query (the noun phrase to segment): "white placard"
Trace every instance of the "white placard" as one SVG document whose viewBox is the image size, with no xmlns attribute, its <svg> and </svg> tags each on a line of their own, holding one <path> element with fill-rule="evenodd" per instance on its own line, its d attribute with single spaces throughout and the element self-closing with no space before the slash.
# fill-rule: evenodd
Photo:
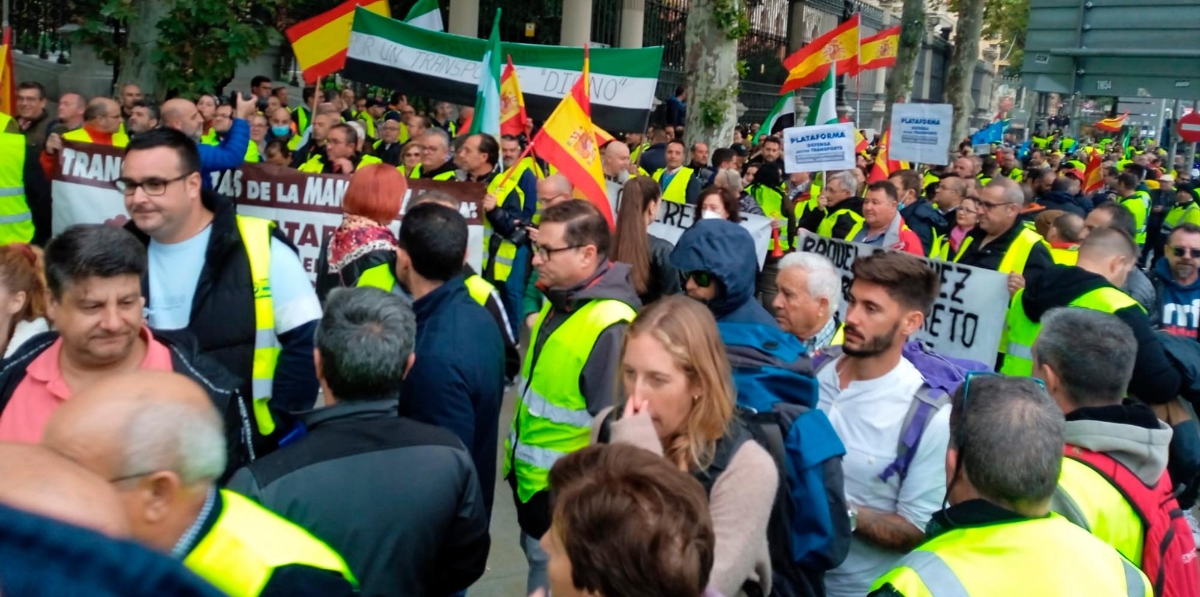
<svg viewBox="0 0 1200 597">
<path fill-rule="evenodd" d="M 667 201 L 661 201 L 658 215 L 648 228 L 648 233 L 675 245 L 683 232 L 694 225 L 695 206 Z M 771 229 L 772 218 L 753 214 L 741 213 L 741 226 L 750 232 L 754 239 L 759 267 L 764 263 L 772 236 Z"/>
<path fill-rule="evenodd" d="M 926 318 L 924 327 L 915 335 L 916 339 L 929 342 L 938 353 L 948 356 L 976 360 L 989 365 L 995 362 L 1009 304 L 1008 276 L 998 272 L 944 261 L 919 258 L 940 275 L 941 289 L 931 312 Z M 821 237 L 807 231 L 801 231 L 798 250 L 821 254 L 830 259 L 841 276 L 843 293 L 848 295 L 853 277 L 851 267 L 857 255 L 869 255 L 884 249 L 863 244 L 853 243 Z M 838 314 L 844 319 L 846 304 L 843 299 Z"/>
<path fill-rule="evenodd" d="M 853 169 L 856 165 L 855 145 L 856 141 L 853 122 L 836 124 L 786 128 L 783 132 L 784 147 L 782 152 L 786 173 L 831 171 Z"/>
<path fill-rule="evenodd" d="M 890 159 L 940 165 L 947 165 L 949 158 L 948 152 L 951 142 L 953 111 L 952 105 L 945 104 L 895 103 L 893 107 L 888 151 Z"/>
</svg>

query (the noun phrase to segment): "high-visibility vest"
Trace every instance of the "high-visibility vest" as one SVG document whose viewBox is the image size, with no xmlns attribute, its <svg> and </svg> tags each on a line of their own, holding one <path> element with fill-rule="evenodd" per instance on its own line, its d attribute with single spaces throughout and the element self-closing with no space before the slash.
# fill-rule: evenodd
<svg viewBox="0 0 1200 597">
<path fill-rule="evenodd" d="M 297 117 L 297 127 L 296 136 L 302 136 L 304 132 L 308 129 L 311 117 L 308 110 L 302 106 L 297 106 L 290 111 Z"/>
<path fill-rule="evenodd" d="M 662 199 L 677 203 L 686 203 L 686 193 L 689 182 L 694 174 L 694 170 L 684 166 L 673 176 L 665 189 L 663 188 Z M 653 175 L 653 180 L 661 184 L 661 178 L 667 169 L 663 168 L 656 171 Z"/>
<path fill-rule="evenodd" d="M 61 134 L 62 139 L 70 141 L 88 143 L 96 143 L 85 128 L 81 127 Z M 112 135 L 112 146 L 122 148 L 127 146 L 130 138 L 125 133 L 118 131 Z"/>
<path fill-rule="evenodd" d="M 992 177 L 985 177 L 982 173 L 976 176 L 980 186 L 985 186 L 992 181 Z"/>
<path fill-rule="evenodd" d="M 273 221 L 254 217 L 237 215 L 237 224 L 250 265 L 255 311 L 255 342 L 251 377 L 253 406 L 257 425 L 262 435 L 270 435 L 276 428 L 268 405 L 273 393 L 274 374 L 281 350 L 281 346 L 275 333 L 275 327 L 270 279 L 271 249 L 272 231 L 275 225 Z"/>
<path fill-rule="evenodd" d="M 1018 183 L 1023 181 L 1024 173 L 1022 169 L 1018 167 L 1014 167 L 1007 175 L 1010 179 Z"/>
<path fill-rule="evenodd" d="M 1078 258 L 1079 244 L 1074 244 L 1069 247 L 1058 248 L 1051 245 L 1049 249 L 1052 258 L 1055 264 L 1062 265 L 1073 266 L 1077 264 Z"/>
<path fill-rule="evenodd" d="M 7 132 L 7 130 L 9 123 L 13 122 L 13 118 L 9 115 L 2 112 L 0 112 L 0 132 Z M 19 123 L 16 128 L 19 130 Z"/>
<path fill-rule="evenodd" d="M 1026 314 L 1022 302 L 1024 289 L 1020 289 L 1012 298 L 1006 318 L 1007 344 L 1001 374 L 1028 377 L 1033 373 L 1032 347 L 1040 332 L 1041 323 L 1030 320 Z M 1070 302 L 1068 306 L 1088 309 L 1111 314 L 1134 305 L 1141 306 L 1127 294 L 1111 286 L 1105 286 L 1085 293 Z"/>
<path fill-rule="evenodd" d="M 1009 274 L 1014 273 L 1022 275 L 1032 249 L 1039 243 L 1046 244 L 1043 238 L 1031 229 L 1022 227 L 1017 236 L 1010 245 L 997 270 L 1001 273 Z M 972 244 L 973 240 L 972 236 L 967 236 L 963 240 L 953 260 L 956 264 L 965 253 L 968 247 Z"/>
<path fill-rule="evenodd" d="M 1195 201 L 1191 201 L 1181 204 L 1177 203 L 1169 210 L 1164 219 L 1161 230 L 1164 237 L 1170 234 L 1180 223 L 1184 222 L 1194 224 L 1200 226 L 1200 205 Z"/>
<path fill-rule="evenodd" d="M 631 161 L 636 164 L 641 156 L 642 152 L 650 147 L 650 144 L 644 143 L 632 149 L 630 157 Z"/>
<path fill-rule="evenodd" d="M 546 489 L 549 470 L 557 460 L 589 445 L 592 416 L 587 409 L 587 401 L 579 386 L 583 368 L 600 334 L 615 323 L 633 321 L 637 312 L 625 302 L 607 299 L 590 301 L 568 316 L 566 320 L 546 338 L 540 350 L 529 349 L 525 356 L 520 377 L 517 381 L 517 401 L 516 412 L 505 446 L 505 456 L 502 477 L 507 477 L 510 471 L 515 471 L 518 498 L 526 504 L 537 493 Z M 536 341 L 551 309 L 550 301 L 545 301 L 531 333 L 531 346 Z"/>
<path fill-rule="evenodd" d="M 822 237 L 833 238 L 833 229 L 842 216 L 847 216 L 851 218 L 854 223 L 850 231 L 845 238 L 839 239 L 849 241 L 858 235 L 865 223 L 865 221 L 862 215 L 850 209 L 844 208 L 842 209 L 836 209 L 822 220 L 818 227 L 817 234 Z"/>
<path fill-rule="evenodd" d="M 24 135 L 0 132 L 0 174 L 0 246 L 12 243 L 29 243 L 33 238 L 35 229 L 26 197 L 24 178 L 24 171 L 27 148 Z"/>
<path fill-rule="evenodd" d="M 342 557 L 332 548 L 300 527 L 247 498 L 229 490 L 220 490 L 222 509 L 213 526 L 182 561 L 186 567 L 230 597 L 257 597 L 267 585 L 276 569 L 294 565 L 302 565 L 325 570 L 341 575 L 357 589 L 358 581 Z"/>
<path fill-rule="evenodd" d="M 1135 236 L 1135 240 L 1139 246 L 1145 245 L 1147 222 L 1152 202 L 1148 194 L 1144 191 L 1138 190 L 1132 197 L 1118 198 L 1118 202 L 1128 210 L 1133 215 L 1137 231 Z"/>
<path fill-rule="evenodd" d="M 1118 551 L 1128 560 L 1135 563 L 1142 563 L 1145 529 L 1140 518 L 1131 505 L 1116 487 L 1090 466 L 1072 458 L 1063 458 L 1059 481 L 1059 494 L 1069 498 L 1077 515 L 1083 517 L 1088 531 Z"/>
<path fill-rule="evenodd" d="M 325 164 L 321 155 L 314 153 L 307 161 L 297 168 L 297 171 L 311 173 L 323 173 Z M 377 157 L 369 155 L 363 155 L 356 167 L 356 171 L 367 165 L 382 163 L 381 159 Z"/>
<path fill-rule="evenodd" d="M 481 306 L 485 306 L 487 301 L 495 290 L 495 287 L 481 276 L 476 274 L 464 278 L 464 284 L 473 300 Z"/>
<path fill-rule="evenodd" d="M 252 139 L 248 143 L 244 159 L 245 162 L 256 163 L 260 162 L 260 154 L 258 150 L 257 145 Z M 210 129 L 201 139 L 201 144 L 213 146 L 217 146 L 220 142 L 219 136 L 214 129 Z"/>
<path fill-rule="evenodd" d="M 360 122 L 363 126 L 365 133 L 368 137 L 375 138 L 376 136 L 376 127 L 373 119 L 368 112 L 364 110 L 365 111 L 356 111 L 352 113 L 352 118 Z"/>
<path fill-rule="evenodd" d="M 387 292 L 393 292 L 397 286 L 397 282 L 393 268 L 393 264 L 389 263 L 381 263 L 366 270 L 361 274 L 356 282 L 356 287 L 371 287 L 378 288 Z"/>
<path fill-rule="evenodd" d="M 511 176 L 519 178 L 525 170 L 529 170 L 533 172 L 536 177 L 540 180 L 545 178 L 546 174 L 538 164 L 534 158 L 528 156 L 523 159 L 515 166 L 516 171 Z"/>
<path fill-rule="evenodd" d="M 932 240 L 928 257 L 930 259 L 945 261 L 947 258 L 950 246 L 949 237 L 938 232 L 938 231 L 931 228 Z"/>
<path fill-rule="evenodd" d="M 397 169 L 409 179 L 415 179 L 420 178 L 421 168 L 421 164 L 419 163 L 414 166 L 411 172 L 406 172 L 406 167 L 403 165 L 398 166 Z"/>
<path fill-rule="evenodd" d="M 494 234 L 494 230 L 488 219 L 484 217 L 484 241 L 483 274 L 486 279 L 496 282 L 506 282 L 511 272 L 517 253 L 517 246 L 508 240 L 499 235 Z M 495 176 L 487 187 L 487 192 L 493 194 L 497 197 L 497 210 L 514 194 L 520 203 L 520 210 L 524 209 L 526 197 L 519 185 L 519 176 L 509 176 L 503 187 L 499 186 L 503 176 Z"/>
<path fill-rule="evenodd" d="M 1052 514 L 1046 517 L 956 528 L 930 539 L 899 560 L 897 567 L 876 580 L 870 590 L 874 591 L 887 585 L 904 597 L 918 597 L 1019 595 L 1023 597 L 1058 597 L 1066 595 L 1097 597 L 1153 597 L 1153 588 L 1142 572 L 1109 546 L 1058 515 Z"/>
<path fill-rule="evenodd" d="M 1033 145 L 1038 148 L 1044 150 L 1049 143 L 1050 139 L 1046 137 L 1033 136 L 1031 139 Z"/>
<path fill-rule="evenodd" d="M 786 220 L 786 216 L 782 213 L 783 205 L 783 194 L 777 189 L 761 184 L 752 184 L 750 188 L 750 194 L 756 201 L 767 217 Z M 779 236 L 780 249 L 785 251 L 791 249 L 786 233 Z M 774 240 L 768 240 L 768 248 L 773 249 Z"/>
<path fill-rule="evenodd" d="M 917 192 L 920 194 L 923 189 L 934 183 L 940 182 L 941 179 L 931 172 L 930 171 L 926 171 L 923 176 L 922 181 L 922 190 Z"/>
</svg>

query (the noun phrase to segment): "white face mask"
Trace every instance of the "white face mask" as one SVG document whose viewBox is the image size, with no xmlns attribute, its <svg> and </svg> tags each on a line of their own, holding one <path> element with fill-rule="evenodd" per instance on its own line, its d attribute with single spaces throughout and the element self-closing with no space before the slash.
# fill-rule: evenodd
<svg viewBox="0 0 1200 597">
<path fill-rule="evenodd" d="M 709 210 L 704 210 L 702 213 L 702 219 L 725 219 L 723 216 L 716 212 Z"/>
</svg>

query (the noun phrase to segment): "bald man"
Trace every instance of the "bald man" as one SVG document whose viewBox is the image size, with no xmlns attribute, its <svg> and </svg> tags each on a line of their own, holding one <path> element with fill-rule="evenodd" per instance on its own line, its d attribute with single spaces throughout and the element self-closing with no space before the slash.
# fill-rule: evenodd
<svg viewBox="0 0 1200 597">
<path fill-rule="evenodd" d="M 224 425 L 202 388 L 187 378 L 170 372 L 143 371 L 105 378 L 67 400 L 48 423 L 42 444 L 79 464 L 113 484 L 124 506 L 134 540 L 182 560 L 192 571 L 233 597 L 265 597 L 291 595 L 353 595 L 358 583 L 339 554 L 301 528 L 237 494 L 216 488 L 215 482 L 225 467 Z"/>
<path fill-rule="evenodd" d="M 607 144 L 602 151 L 602 168 L 604 173 L 607 194 L 613 214 L 617 213 L 620 195 L 625 182 L 629 181 L 631 160 L 629 147 L 624 143 L 615 141 Z"/>
<path fill-rule="evenodd" d="M 57 154 L 61 149 L 63 140 L 81 143 L 91 143 L 124 147 L 128 142 L 128 136 L 121 130 L 123 122 L 120 106 L 116 101 L 106 97 L 97 97 L 88 102 L 83 114 L 83 123 L 81 127 L 62 134 L 51 134 L 47 139 L 45 153 L 52 156 Z"/>
<path fill-rule="evenodd" d="M 32 444 L 0 443 L 0 476 L 4 481 L 0 485 L 0 502 L 22 510 L 100 532 L 111 537 L 127 537 L 131 531 L 122 503 L 109 483 L 81 466 L 44 447 Z"/>
<path fill-rule="evenodd" d="M 1032 372 L 1032 347 L 1041 325 L 1041 318 L 1050 309 L 1067 306 L 1086 308 L 1114 314 L 1131 327 L 1139 344 L 1129 389 L 1131 394 L 1150 404 L 1170 402 L 1177 396 L 1181 380 L 1155 336 L 1145 311 L 1135 300 L 1121 290 L 1131 270 L 1135 267 L 1139 252 L 1132 238 L 1126 231 L 1115 228 L 1097 228 L 1089 233 L 1078 250 L 1078 263 L 1075 267 L 1056 265 L 1014 295 L 1007 317 L 1008 345 L 1000 371 L 1008 375 L 1029 376 Z"/>
<path fill-rule="evenodd" d="M 84 114 L 86 107 L 86 100 L 78 93 L 65 93 L 59 99 L 57 109 L 57 122 L 53 126 L 51 132 L 60 134 L 81 127 L 84 121 Z"/>
<path fill-rule="evenodd" d="M 193 101 L 181 98 L 176 98 L 164 102 L 160 110 L 160 126 L 180 131 L 197 143 L 200 155 L 202 182 L 204 188 L 211 188 L 212 179 L 211 172 L 236 168 L 244 162 L 250 139 L 248 119 L 256 112 L 255 101 L 239 95 L 233 121 L 227 134 L 217 145 L 201 144 L 201 139 L 204 134 L 204 120 Z"/>
</svg>

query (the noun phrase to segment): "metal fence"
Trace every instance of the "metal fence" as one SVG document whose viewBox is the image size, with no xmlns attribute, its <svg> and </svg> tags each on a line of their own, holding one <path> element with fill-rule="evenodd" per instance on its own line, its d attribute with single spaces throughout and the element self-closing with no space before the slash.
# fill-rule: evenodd
<svg viewBox="0 0 1200 597">
<path fill-rule="evenodd" d="M 60 30 L 70 22 L 69 14 L 99 14 L 99 5 L 94 6 L 96 12 L 88 13 L 78 12 L 79 4 L 91 4 L 77 2 L 37 0 L 13 0 L 11 8 L 10 21 L 13 32 L 13 48 L 27 55 L 36 55 L 44 59 L 53 59 L 62 64 L 69 63 L 69 37 Z"/>
<path fill-rule="evenodd" d="M 593 0 L 593 5 L 591 41 L 611 47 L 618 47 L 619 43 L 622 18 L 622 0 Z"/>
<path fill-rule="evenodd" d="M 664 47 L 662 65 L 663 70 L 683 71 L 686 53 L 685 44 L 685 35 L 688 0 L 645 0 L 645 17 L 643 37 L 643 46 L 647 47 L 660 45 Z"/>
</svg>

